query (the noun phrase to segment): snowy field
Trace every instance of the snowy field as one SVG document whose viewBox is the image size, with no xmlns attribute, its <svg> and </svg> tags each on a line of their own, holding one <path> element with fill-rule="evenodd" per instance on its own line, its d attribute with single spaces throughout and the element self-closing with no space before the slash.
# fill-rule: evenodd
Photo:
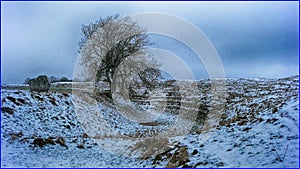
<svg viewBox="0 0 300 169">
<path fill-rule="evenodd" d="M 299 167 L 299 98 L 298 94 L 299 84 L 298 76 L 276 79 L 249 78 L 245 79 L 226 79 L 226 86 L 227 90 L 225 97 L 216 101 L 211 97 L 209 80 L 202 80 L 197 83 L 199 90 L 196 98 L 191 98 L 187 95 L 182 94 L 178 98 L 174 96 L 180 103 L 180 112 L 171 114 L 165 114 L 157 120 L 157 124 L 174 122 L 178 114 L 189 111 L 193 109 L 198 110 L 197 104 L 191 100 L 196 101 L 206 106 L 209 113 L 214 111 L 212 107 L 220 102 L 224 103 L 224 109 L 220 112 L 214 112 L 219 115 L 218 124 L 203 132 L 199 129 L 194 129 L 189 133 L 183 136 L 181 142 L 174 142 L 162 139 L 160 143 L 163 148 L 152 152 L 141 149 L 137 146 L 126 155 L 114 152 L 114 148 L 129 144 L 128 139 L 118 145 L 111 144 L 114 138 L 93 135 L 91 131 L 87 131 L 86 123 L 81 122 L 82 116 L 75 112 L 75 105 L 88 107 L 77 107 L 82 113 L 93 111 L 88 109 L 89 105 L 85 104 L 78 104 L 82 98 L 77 98 L 74 94 L 58 92 L 38 93 L 31 93 L 26 90 L 1 90 L 2 103 L 1 114 L 1 167 L 167 167 L 281 167 Z M 115 132 L 127 137 L 135 137 L 139 134 L 144 134 L 151 129 L 154 133 L 164 130 L 166 126 L 138 123 L 126 119 L 117 108 L 104 101 L 97 101 L 97 107 L 100 111 L 95 117 L 101 116 L 110 127 L 115 129 Z M 171 102 L 163 103 L 168 95 L 169 89 L 165 88 L 158 91 L 149 92 L 150 97 L 133 100 L 132 104 L 151 113 L 155 114 L 160 109 L 156 105 L 165 106 Z M 190 93 L 189 88 L 181 89 L 181 93 Z"/>
</svg>

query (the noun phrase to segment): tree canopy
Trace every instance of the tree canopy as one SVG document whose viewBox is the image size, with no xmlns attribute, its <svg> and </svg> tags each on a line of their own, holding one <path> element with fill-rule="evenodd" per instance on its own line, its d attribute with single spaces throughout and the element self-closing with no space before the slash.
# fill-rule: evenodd
<svg viewBox="0 0 300 169">
<path fill-rule="evenodd" d="M 127 58 L 136 54 L 143 57 L 143 59 L 130 58 L 132 62 L 143 60 L 144 64 L 140 64 L 141 67 L 148 64 L 152 64 L 152 67 L 158 67 L 158 64 L 152 59 L 148 59 L 152 56 L 143 49 L 145 49 L 152 45 L 149 39 L 146 29 L 139 26 L 137 22 L 134 21 L 129 17 L 120 18 L 118 14 L 113 16 L 109 16 L 105 18 L 101 18 L 95 22 L 86 25 L 82 25 L 81 32 L 82 30 L 82 38 L 79 43 L 79 53 L 81 57 L 81 65 L 85 67 L 83 72 L 86 79 L 92 79 L 96 83 L 100 81 L 107 82 L 111 88 L 113 81 L 113 77 L 121 63 Z M 137 72 L 143 81 L 149 79 L 149 78 L 141 76 L 149 75 L 149 73 L 141 72 Z M 129 68 L 125 69 L 118 69 L 124 71 L 128 71 Z M 132 67 L 139 65 L 134 63 L 135 66 L 131 66 L 130 71 L 132 71 Z M 118 75 L 124 74 L 126 73 L 119 73 Z"/>
</svg>

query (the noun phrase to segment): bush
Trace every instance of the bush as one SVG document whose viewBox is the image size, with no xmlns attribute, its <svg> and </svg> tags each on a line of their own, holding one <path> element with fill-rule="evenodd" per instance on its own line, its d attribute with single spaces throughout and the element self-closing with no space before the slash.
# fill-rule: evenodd
<svg viewBox="0 0 300 169">
<path fill-rule="evenodd" d="M 45 75 L 41 75 L 36 78 L 32 79 L 29 81 L 29 85 L 30 91 L 44 92 L 48 92 L 50 87 L 50 82 L 49 84 L 48 77 Z"/>
</svg>

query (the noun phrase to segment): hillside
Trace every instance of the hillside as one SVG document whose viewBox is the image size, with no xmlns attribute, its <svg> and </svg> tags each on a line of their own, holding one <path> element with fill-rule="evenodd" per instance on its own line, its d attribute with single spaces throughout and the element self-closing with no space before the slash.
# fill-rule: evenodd
<svg viewBox="0 0 300 169">
<path fill-rule="evenodd" d="M 226 79 L 226 95 L 216 101 L 212 97 L 210 80 L 201 80 L 194 84 L 200 90 L 196 92 L 189 89 L 190 82 L 176 82 L 152 91 L 148 91 L 147 96 L 143 96 L 145 93 L 144 89 L 139 89 L 140 93 L 131 98 L 132 103 L 121 99 L 117 100 L 132 112 L 148 112 L 156 121 L 135 121 L 131 118 L 131 114 L 124 114 L 123 109 L 108 102 L 104 99 L 96 101 L 88 99 L 88 95 L 79 95 L 75 93 L 51 91 L 47 93 L 31 93 L 26 90 L 16 90 L 12 87 L 1 91 L 1 167 L 167 167 L 299 167 L 299 98 L 298 94 L 299 86 L 299 76 L 289 77 L 290 78 L 274 79 L 253 78 L 235 79 Z M 181 115 L 192 111 L 199 113 L 191 129 L 179 138 L 175 137 L 152 137 L 171 128 L 173 124 L 188 124 Z M 212 120 L 217 123 L 206 128 L 205 125 Z M 222 109 L 215 109 L 216 105 L 223 105 Z M 141 113 L 140 117 L 132 117 L 142 119 L 145 115 Z M 126 103 L 131 105 L 126 107 Z"/>
</svg>

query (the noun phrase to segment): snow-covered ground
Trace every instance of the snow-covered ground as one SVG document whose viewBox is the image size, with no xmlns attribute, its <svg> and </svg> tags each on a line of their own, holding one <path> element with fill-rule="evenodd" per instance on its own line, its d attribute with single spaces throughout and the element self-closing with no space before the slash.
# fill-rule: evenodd
<svg viewBox="0 0 300 169">
<path fill-rule="evenodd" d="M 14 83 L 11 83 L 7 84 L 2 84 L 2 87 L 25 87 L 30 85 L 27 84 L 18 84 Z"/>
<path fill-rule="evenodd" d="M 148 92 L 149 97 L 131 102 L 132 107 L 137 110 L 144 110 L 156 117 L 159 110 L 170 110 L 170 112 L 160 112 L 159 119 L 150 124 L 142 123 L 127 119 L 131 114 L 125 114 L 105 101 L 90 102 L 73 94 L 55 92 L 43 93 L 33 93 L 23 90 L 1 90 L 2 103 L 1 116 L 1 167 L 163 167 L 167 166 L 182 167 L 299 167 L 299 98 L 298 94 L 299 84 L 298 76 L 281 79 L 262 79 L 258 78 L 242 79 L 228 79 L 226 86 L 227 90 L 224 97 L 214 100 L 212 90 L 209 80 L 203 80 L 198 82 L 199 93 L 193 94 L 192 88 L 187 87 L 191 84 L 184 83 L 180 89 L 174 89 L 175 95 L 168 95 L 171 89 L 164 88 Z M 180 142 L 171 140 L 175 138 L 161 138 L 157 141 L 148 140 L 143 138 L 169 129 L 169 123 L 181 120 L 180 114 L 184 113 L 198 111 L 203 105 L 207 106 L 208 120 L 213 120 L 219 124 L 204 130 L 195 127 L 187 134 L 182 136 Z M 97 122 L 103 120 L 109 126 L 101 125 L 98 130 L 92 125 L 96 123 L 82 121 L 83 116 Z M 108 137 L 106 128 L 114 129 L 113 134 Z M 122 145 L 124 150 L 123 154 L 118 152 Z M 97 109 L 93 110 L 92 104 L 96 104 Z M 180 96 L 176 96 L 176 91 L 180 91 Z M 174 98 L 171 102 L 165 97 Z M 217 109 L 217 105 L 221 105 L 222 109 Z M 209 116 L 215 113 L 219 116 Z M 97 135 L 99 130 L 103 135 Z M 121 138 L 114 137 L 122 135 Z M 89 113 L 95 111 L 93 115 Z"/>
</svg>

